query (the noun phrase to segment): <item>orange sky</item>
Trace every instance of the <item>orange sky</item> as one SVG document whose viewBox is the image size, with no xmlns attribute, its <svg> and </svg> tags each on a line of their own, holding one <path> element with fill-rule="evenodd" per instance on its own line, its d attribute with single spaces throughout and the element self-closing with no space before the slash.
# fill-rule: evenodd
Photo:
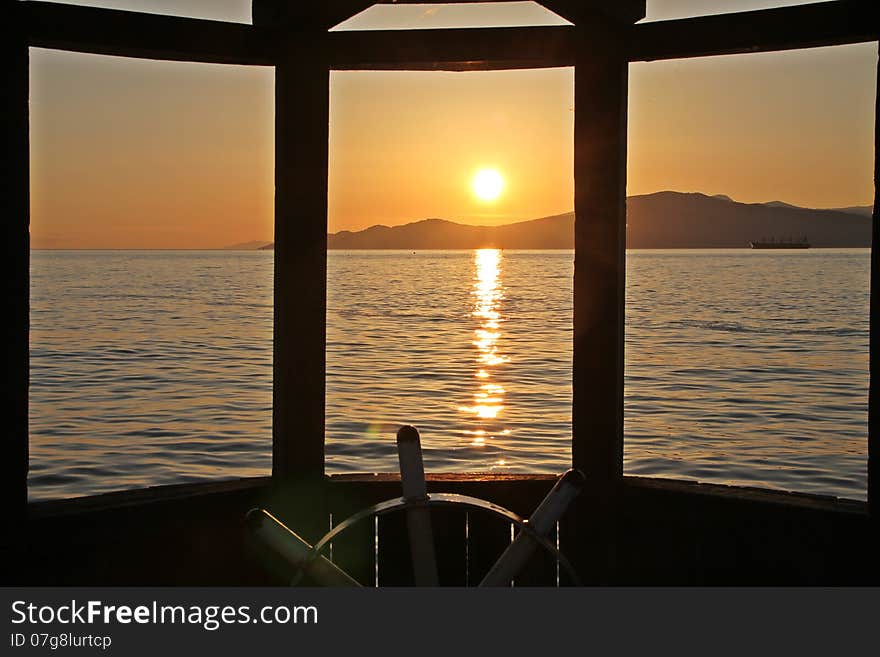
<svg viewBox="0 0 880 657">
<path fill-rule="evenodd" d="M 252 240 L 272 240 L 273 69 L 129 60 L 33 49 L 31 74 L 32 234 L 34 248 L 211 248 Z M 330 230 L 359 229 L 376 223 L 397 224 L 430 216 L 472 223 L 502 223 L 568 211 L 572 206 L 572 69 L 474 73 L 334 73 L 331 82 Z M 872 198 L 873 118 L 877 45 L 869 44 L 826 49 L 631 65 L 630 93 L 629 195 L 671 189 L 729 195 L 748 202 L 777 200 L 814 207 L 869 204 Z M 476 168 L 495 166 L 505 178 L 505 190 L 495 203 L 478 202 L 468 184 Z M 649 8 L 649 18 L 683 15 L 694 2 L 669 0 Z M 243 20 L 240 1 L 217 0 L 211 18 Z M 365 16 L 352 24 L 387 26 L 387 17 Z M 101 6 L 138 6 L 137 0 L 106 1 Z M 716 4 L 715 8 L 752 7 L 754 2 Z M 171 8 L 171 1 L 140 5 Z M 442 11 L 418 20 L 443 19 Z"/>
</svg>

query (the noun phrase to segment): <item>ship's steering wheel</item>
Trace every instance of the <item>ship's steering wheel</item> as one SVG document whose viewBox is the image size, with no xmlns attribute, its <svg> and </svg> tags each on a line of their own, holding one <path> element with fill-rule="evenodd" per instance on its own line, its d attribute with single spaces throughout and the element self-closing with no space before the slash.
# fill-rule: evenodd
<svg viewBox="0 0 880 657">
<path fill-rule="evenodd" d="M 251 533 L 256 540 L 290 565 L 295 573 L 290 584 L 295 585 L 306 576 L 321 584 L 359 586 L 358 582 L 322 555 L 323 550 L 346 530 L 372 516 L 382 516 L 402 512 L 406 513 L 411 554 L 416 586 L 437 586 L 438 582 L 430 513 L 431 508 L 446 507 L 481 511 L 513 524 L 518 528 L 518 534 L 480 582 L 480 586 L 507 586 L 523 568 L 537 549 L 541 548 L 557 561 L 573 584 L 581 584 L 576 571 L 562 552 L 547 538 L 570 503 L 579 494 L 585 478 L 579 470 L 570 470 L 563 474 L 529 519 L 524 519 L 513 511 L 479 498 L 451 493 L 427 493 L 418 431 L 413 426 L 404 426 L 396 433 L 403 491 L 403 497 L 385 500 L 355 513 L 326 533 L 315 545 L 311 546 L 264 509 L 252 509 L 246 516 Z"/>
</svg>

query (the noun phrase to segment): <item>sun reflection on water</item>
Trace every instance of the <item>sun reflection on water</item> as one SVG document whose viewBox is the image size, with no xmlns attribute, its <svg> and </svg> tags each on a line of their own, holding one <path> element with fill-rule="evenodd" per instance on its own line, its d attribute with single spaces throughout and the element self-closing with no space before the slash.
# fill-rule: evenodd
<svg viewBox="0 0 880 657">
<path fill-rule="evenodd" d="M 474 308 L 472 315 L 477 321 L 472 344 L 476 349 L 475 359 L 477 366 L 474 376 L 477 382 L 471 405 L 459 407 L 459 411 L 473 416 L 477 421 L 477 428 L 464 431 L 472 447 L 482 447 L 498 435 L 509 435 L 510 431 L 502 427 L 500 420 L 504 407 L 506 390 L 497 380 L 497 369 L 509 361 L 509 357 L 502 352 L 500 344 L 502 332 L 501 302 L 503 298 L 503 287 L 501 283 L 502 255 L 499 249 L 480 249 L 475 252 L 475 269 L 473 289 Z"/>
</svg>

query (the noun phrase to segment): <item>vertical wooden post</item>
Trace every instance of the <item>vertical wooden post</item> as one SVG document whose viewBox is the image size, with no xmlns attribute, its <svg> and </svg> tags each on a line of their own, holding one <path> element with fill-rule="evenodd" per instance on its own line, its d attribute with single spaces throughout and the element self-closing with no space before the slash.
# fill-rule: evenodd
<svg viewBox="0 0 880 657">
<path fill-rule="evenodd" d="M 275 202 L 275 265 L 273 427 L 273 476 L 322 476 L 324 466 L 327 215 L 329 112 L 329 65 L 320 45 L 304 45 L 292 29 L 281 41 L 276 71 Z M 321 44 L 320 35 L 316 35 L 315 44 Z"/>
<path fill-rule="evenodd" d="M 627 98 L 627 59 L 623 45 L 609 25 L 594 25 L 588 28 L 578 27 L 579 39 L 575 70 L 574 170 L 575 186 L 574 352 L 573 357 L 573 466 L 586 474 L 588 488 L 608 491 L 622 475 L 623 451 L 623 383 L 625 244 L 625 213 Z"/>
<path fill-rule="evenodd" d="M 2 211 L 3 239 L 3 256 L 0 261 L 6 332 L 3 342 L 6 385 L 3 394 L 3 409 L 2 456 L 0 460 L 0 505 L 6 518 L 15 521 L 25 517 L 27 505 L 29 347 L 29 113 L 28 48 L 22 3 L 5 3 L 2 13 L 8 31 L 2 46 L 2 60 L 4 68 L 4 82 L 1 121 L 5 136 L 1 173 L 4 189 Z"/>
<path fill-rule="evenodd" d="M 877 194 L 880 189 L 880 60 L 878 60 L 877 84 L 875 104 L 874 200 L 872 226 L 870 281 L 869 395 L 868 442 L 868 488 L 867 495 L 869 511 L 875 525 L 880 525 L 880 199 Z"/>
<path fill-rule="evenodd" d="M 584 493 L 562 528 L 561 540 L 586 584 L 606 584 L 615 582 L 617 495 L 623 470 L 623 420 L 626 148 L 628 66 L 624 42 L 626 30 L 619 22 L 599 17 L 579 23 L 575 70 L 574 174 L 575 178 L 575 239 L 572 446 L 573 467 L 586 474 Z"/>
</svg>

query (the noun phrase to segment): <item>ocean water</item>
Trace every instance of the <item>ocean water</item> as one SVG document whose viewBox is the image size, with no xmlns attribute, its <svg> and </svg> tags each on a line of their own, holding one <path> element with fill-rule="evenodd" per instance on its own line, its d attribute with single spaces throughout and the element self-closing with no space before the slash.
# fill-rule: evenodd
<svg viewBox="0 0 880 657">
<path fill-rule="evenodd" d="M 813 250 L 797 252 L 754 252 L 746 250 L 630 251 L 627 257 L 625 472 L 633 474 L 755 486 L 865 499 L 868 361 L 868 250 Z M 70 497 L 141 486 L 268 474 L 271 465 L 272 252 L 190 251 L 34 251 L 32 255 L 30 499 Z M 413 423 L 421 429 L 427 469 L 434 472 L 562 472 L 570 462 L 572 251 L 479 251 L 433 252 L 330 252 L 328 266 L 327 472 L 396 472 L 395 430 L 400 423 Z"/>
</svg>

